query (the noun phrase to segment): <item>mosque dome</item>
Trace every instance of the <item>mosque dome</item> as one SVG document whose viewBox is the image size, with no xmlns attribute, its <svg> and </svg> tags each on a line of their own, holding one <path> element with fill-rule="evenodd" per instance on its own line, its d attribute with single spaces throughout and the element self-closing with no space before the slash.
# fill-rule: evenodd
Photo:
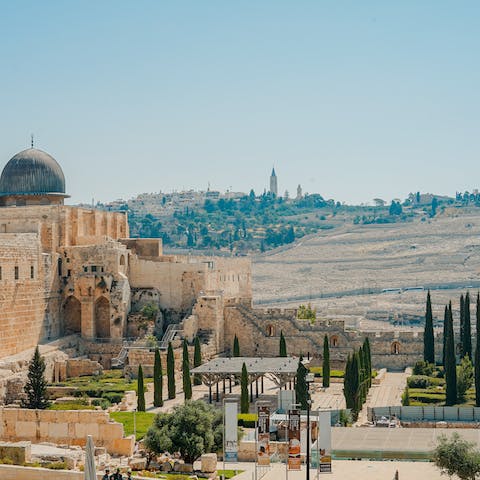
<svg viewBox="0 0 480 480">
<path fill-rule="evenodd" d="M 0 196 L 57 196 L 66 197 L 65 192 L 65 178 L 61 167 L 53 157 L 44 151 L 34 148 L 30 148 L 18 153 L 9 160 L 2 172 L 0 179 Z"/>
</svg>

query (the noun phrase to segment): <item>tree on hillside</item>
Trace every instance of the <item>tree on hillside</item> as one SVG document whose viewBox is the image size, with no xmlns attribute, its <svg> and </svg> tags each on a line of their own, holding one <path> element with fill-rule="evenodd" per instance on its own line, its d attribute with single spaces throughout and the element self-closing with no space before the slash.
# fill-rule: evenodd
<svg viewBox="0 0 480 480">
<path fill-rule="evenodd" d="M 201 365 L 202 364 L 202 360 L 201 347 L 200 340 L 198 336 L 196 336 L 194 340 L 194 364 L 193 362 L 194 368 L 195 368 Z M 201 385 L 202 383 L 201 377 L 199 374 L 195 374 L 194 377 L 194 384 L 197 385 Z"/>
<path fill-rule="evenodd" d="M 168 399 L 173 399 L 176 397 L 175 376 L 175 364 L 173 348 L 171 342 L 169 342 L 167 352 L 167 379 Z"/>
<path fill-rule="evenodd" d="M 204 453 L 215 452 L 222 448 L 222 439 L 223 419 L 221 411 L 217 411 L 214 407 L 197 399 L 175 407 L 172 413 L 161 413 L 156 416 L 154 422 L 147 432 L 144 440 L 145 448 L 157 455 L 164 452 L 179 452 L 186 463 L 191 464 Z"/>
<path fill-rule="evenodd" d="M 297 370 L 296 377 L 295 389 L 296 395 L 296 403 L 300 405 L 302 409 L 307 410 L 308 394 L 308 385 L 306 380 L 306 376 L 308 372 L 306 367 L 304 365 L 301 358 L 300 358 Z"/>
<path fill-rule="evenodd" d="M 470 296 L 468 291 L 465 296 L 464 309 L 464 329 L 462 341 L 463 349 L 463 355 L 467 355 L 470 360 L 472 360 L 472 353 L 471 330 L 471 325 L 470 302 Z"/>
<path fill-rule="evenodd" d="M 35 349 L 34 354 L 29 364 L 28 370 L 27 381 L 24 390 L 26 397 L 22 402 L 22 407 L 32 409 L 45 409 L 48 407 L 49 403 L 47 399 L 47 382 L 44 375 L 45 371 L 45 363 L 39 352 L 38 345 Z"/>
<path fill-rule="evenodd" d="M 433 319 L 432 311 L 430 294 L 430 290 L 428 290 L 426 304 L 425 324 L 424 333 L 424 361 L 428 363 L 435 364 L 434 342 L 434 338 Z"/>
<path fill-rule="evenodd" d="M 159 349 L 155 349 L 154 366 L 154 402 L 153 400 L 154 407 L 159 407 L 163 406 L 163 376 L 161 360 Z"/>
<path fill-rule="evenodd" d="M 456 365 L 455 346 L 453 326 L 453 319 L 451 307 L 451 301 L 448 308 L 447 323 L 447 337 L 446 341 L 445 364 L 446 397 L 446 405 L 449 406 L 455 405 L 457 401 L 457 384 Z"/>
<path fill-rule="evenodd" d="M 444 473 L 450 476 L 457 475 L 462 480 L 475 480 L 480 472 L 480 452 L 474 448 L 475 444 L 463 440 L 458 433 L 454 433 L 450 439 L 443 435 L 439 437 L 439 445 L 434 449 L 433 460 L 436 466 L 440 469 L 442 474 Z"/>
<path fill-rule="evenodd" d="M 282 357 L 287 357 L 287 352 L 286 341 L 282 330 L 281 332 L 280 339 L 279 352 L 279 356 Z"/>
<path fill-rule="evenodd" d="M 240 350 L 239 341 L 237 335 L 234 336 L 233 347 L 233 357 L 240 357 Z"/>
<path fill-rule="evenodd" d="M 352 374 L 353 388 L 355 393 L 354 396 L 354 414 L 356 417 L 361 409 L 362 401 L 361 402 L 360 385 L 361 385 L 360 380 L 361 379 L 360 372 L 360 365 L 359 356 L 358 352 L 354 352 L 352 359 Z"/>
<path fill-rule="evenodd" d="M 141 365 L 140 364 L 138 369 L 137 386 L 137 410 L 140 412 L 145 412 L 146 408 L 145 401 L 145 396 L 144 383 L 143 370 Z"/>
<path fill-rule="evenodd" d="M 475 384 L 476 406 L 480 408 L 480 293 L 477 294 L 476 309 L 476 335 L 475 358 Z"/>
<path fill-rule="evenodd" d="M 249 413 L 249 406 L 248 383 L 248 374 L 245 362 L 242 364 L 241 383 L 241 398 L 240 405 L 241 413 Z"/>
<path fill-rule="evenodd" d="M 328 337 L 326 334 L 324 337 L 323 355 L 322 378 L 324 388 L 328 388 L 330 384 L 330 365 L 329 342 Z"/>
<path fill-rule="evenodd" d="M 183 386 L 184 396 L 185 400 L 190 400 L 192 396 L 192 389 L 190 371 L 190 366 L 188 349 L 188 345 L 186 339 L 184 339 L 183 344 L 182 372 Z"/>
</svg>

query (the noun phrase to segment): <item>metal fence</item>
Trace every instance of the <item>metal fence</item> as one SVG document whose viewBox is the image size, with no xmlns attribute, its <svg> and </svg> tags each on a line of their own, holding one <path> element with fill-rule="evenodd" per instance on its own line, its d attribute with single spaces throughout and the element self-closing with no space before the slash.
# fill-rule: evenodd
<svg viewBox="0 0 480 480">
<path fill-rule="evenodd" d="M 403 421 L 414 421 L 437 422 L 441 421 L 450 422 L 480 422 L 480 407 L 434 406 L 393 406 L 391 407 L 378 407 L 368 408 L 368 417 L 369 421 L 374 421 L 382 417 L 390 417 L 394 416 Z"/>
</svg>

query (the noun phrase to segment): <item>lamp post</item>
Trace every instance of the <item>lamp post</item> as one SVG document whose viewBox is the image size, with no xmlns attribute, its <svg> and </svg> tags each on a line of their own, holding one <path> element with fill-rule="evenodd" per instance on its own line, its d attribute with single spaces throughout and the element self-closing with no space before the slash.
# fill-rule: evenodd
<svg viewBox="0 0 480 480">
<path fill-rule="evenodd" d="M 312 402 L 310 396 L 310 385 L 314 380 L 314 374 L 309 372 L 306 376 L 307 390 L 308 395 L 307 404 L 307 427 L 306 462 L 306 480 L 310 480 L 310 411 Z"/>
</svg>

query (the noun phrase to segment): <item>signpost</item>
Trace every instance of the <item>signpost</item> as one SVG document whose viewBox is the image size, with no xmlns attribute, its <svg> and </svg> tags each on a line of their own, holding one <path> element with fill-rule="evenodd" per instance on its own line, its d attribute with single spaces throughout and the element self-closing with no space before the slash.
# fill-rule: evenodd
<svg viewBox="0 0 480 480">
<path fill-rule="evenodd" d="M 259 406 L 258 408 L 257 445 L 257 461 L 258 465 L 266 466 L 270 466 L 270 412 L 268 406 Z"/>
<path fill-rule="evenodd" d="M 294 409 L 296 410 L 289 410 L 288 427 L 288 470 L 301 470 L 301 453 L 300 430 L 300 410 Z"/>
<path fill-rule="evenodd" d="M 318 460 L 319 472 L 322 473 L 332 473 L 331 442 L 331 411 L 318 411 L 318 418 L 319 436 L 317 441 L 319 454 Z"/>
<path fill-rule="evenodd" d="M 230 462 L 238 462 L 238 447 L 237 418 L 238 406 L 237 402 L 231 401 L 224 401 L 224 429 L 225 433 L 224 438 L 224 460 Z"/>
</svg>

